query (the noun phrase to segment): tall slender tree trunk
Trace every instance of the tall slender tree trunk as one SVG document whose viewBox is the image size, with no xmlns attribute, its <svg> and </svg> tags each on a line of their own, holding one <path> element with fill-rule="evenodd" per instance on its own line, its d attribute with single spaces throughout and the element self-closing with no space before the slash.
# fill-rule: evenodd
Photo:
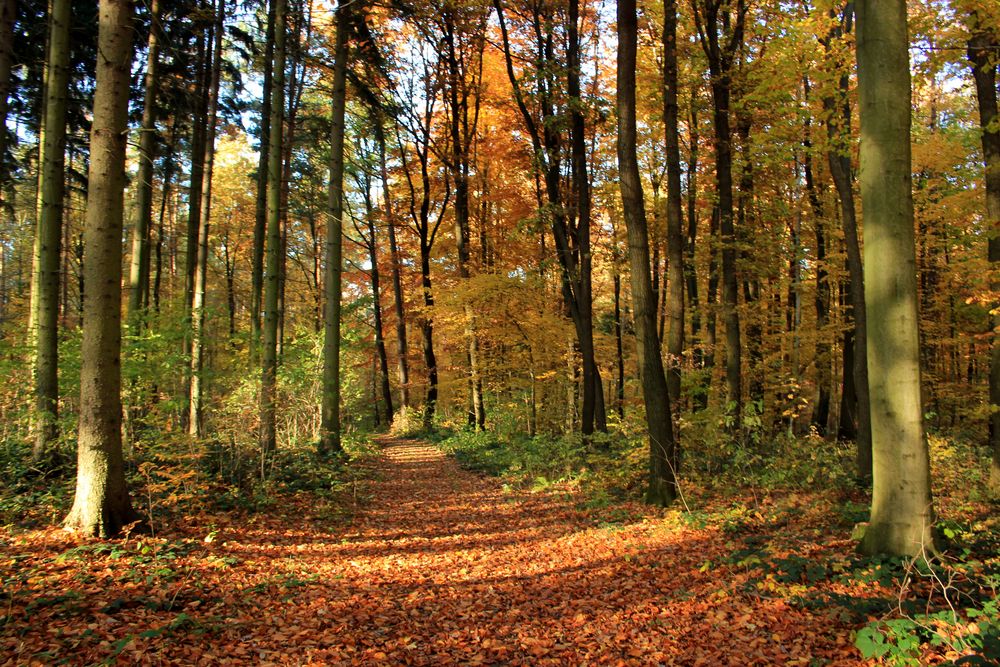
<svg viewBox="0 0 1000 667">
<path fill-rule="evenodd" d="M 578 307 L 582 330 L 588 332 L 580 343 L 583 369 L 583 425 L 586 431 L 591 420 L 587 415 L 592 414 L 593 429 L 602 432 L 607 430 L 606 410 L 603 399 L 603 387 L 593 342 L 593 305 L 591 235 L 591 196 L 586 153 L 586 129 L 580 80 L 581 68 L 579 24 L 579 0 L 569 0 L 567 59 L 567 89 L 570 99 L 570 114 L 571 164 L 573 187 L 576 197 L 575 205 L 576 219 L 576 246 L 579 256 L 576 299 L 579 303 Z"/>
<path fill-rule="evenodd" d="M 90 164 L 85 233 L 85 268 L 88 293 L 84 303 L 77 480 L 74 504 L 64 524 L 67 528 L 83 534 L 110 537 L 138 518 L 131 505 L 125 478 L 121 436 L 122 412 L 120 362 L 121 332 L 121 250 L 129 78 L 132 55 L 132 3 L 128 0 L 101 0 L 96 79 L 90 149 Z"/>
<path fill-rule="evenodd" d="M 744 0 L 737 0 L 735 8 L 723 0 L 703 0 L 704 8 L 696 7 L 695 15 L 702 44 L 709 64 L 713 102 L 714 140 L 722 267 L 722 290 L 723 314 L 726 330 L 726 363 L 727 411 L 731 413 L 735 425 L 739 425 L 742 408 L 742 355 L 736 269 L 736 258 L 732 164 L 731 92 L 734 57 L 742 42 L 746 8 Z"/>
<path fill-rule="evenodd" d="M 267 228 L 265 288 L 262 340 L 261 420 L 260 441 L 262 456 L 266 459 L 272 455 L 276 447 L 276 410 L 275 401 L 277 368 L 278 300 L 280 259 L 281 247 L 280 212 L 283 133 L 283 119 L 285 103 L 285 60 L 287 0 L 274 0 L 274 50 L 269 129 L 267 179 Z"/>
<path fill-rule="evenodd" d="M 867 312 L 868 362 L 872 404 L 873 492 L 871 520 L 861 545 L 863 552 L 913 556 L 934 550 L 932 530 L 935 518 L 931 495 L 929 457 L 922 419 L 920 361 L 910 145 L 911 99 L 906 0 L 857 0 L 857 50 L 861 129 L 860 180 L 864 220 L 865 289 Z"/>
<path fill-rule="evenodd" d="M 841 407 L 841 433 L 854 432 L 856 443 L 856 466 L 859 479 L 869 480 L 872 474 L 871 407 L 868 374 L 867 333 L 867 309 L 865 303 L 864 269 L 860 244 L 852 179 L 852 167 L 849 149 L 845 142 L 851 130 L 851 109 L 848 94 L 850 77 L 845 73 L 841 73 L 836 96 L 825 97 L 823 102 L 827 120 L 828 151 L 827 156 L 829 169 L 834 182 L 840 204 L 849 279 L 850 313 L 853 329 L 845 338 L 844 345 L 853 342 L 851 359 L 845 358 L 845 377 L 849 372 L 852 382 L 850 386 L 845 382 Z M 842 26 L 832 36 L 837 37 L 852 30 L 854 2 L 847 2 L 843 11 Z M 844 420 L 846 414 L 851 428 L 845 428 Z"/>
<path fill-rule="evenodd" d="M 33 455 L 37 461 L 54 445 L 58 434 L 58 326 L 61 242 L 63 219 L 65 180 L 66 114 L 68 103 L 71 6 L 70 0 L 52 0 L 49 21 L 49 35 L 45 71 L 45 97 L 40 143 L 37 221 L 34 262 L 32 311 L 33 315 L 35 352 L 34 364 L 35 386 L 35 432 Z"/>
<path fill-rule="evenodd" d="M 10 92 L 13 61 L 13 26 L 17 10 L 17 0 L 0 0 L 0 216 L 4 215 L 4 207 L 13 209 L 13 202 L 5 199 L 8 176 L 3 158 L 7 150 L 7 135 L 6 124 L 9 106 L 8 97 Z"/>
<path fill-rule="evenodd" d="M 664 22 L 662 38 L 664 50 L 664 114 L 667 181 L 667 195 L 666 228 L 667 246 L 666 307 L 669 324 L 667 335 L 667 385 L 673 414 L 679 413 L 682 359 L 684 342 L 684 237 L 682 229 L 682 196 L 678 117 L 677 26 L 676 0 L 664 0 Z"/>
<path fill-rule="evenodd" d="M 191 151 L 191 165 L 188 192 L 188 210 L 185 239 L 184 288 L 184 323 L 186 331 L 183 341 L 183 353 L 189 360 L 184 372 L 184 399 L 181 422 L 183 428 L 189 431 L 191 377 L 190 372 L 190 360 L 192 348 L 192 320 L 201 215 L 204 174 L 204 162 L 207 126 L 208 101 L 211 71 L 210 61 L 211 47 L 204 30 L 197 36 L 197 44 L 195 97 L 192 122 Z M 197 0 L 200 8 L 204 0 Z"/>
<path fill-rule="evenodd" d="M 172 184 L 175 166 L 174 151 L 176 139 L 176 127 L 177 123 L 176 117 L 171 120 L 170 134 L 167 144 L 167 153 L 165 163 L 163 168 L 161 200 L 158 218 L 155 252 L 155 262 L 153 271 L 152 298 L 153 307 L 156 313 L 160 312 L 161 291 L 163 270 L 163 247 L 165 236 L 165 220 L 168 206 L 172 193 Z"/>
<path fill-rule="evenodd" d="M 154 163 L 157 143 L 156 126 L 158 70 L 160 29 L 160 0 L 152 0 L 149 6 L 150 24 L 147 48 L 147 63 L 144 87 L 144 100 L 139 142 L 139 164 L 137 176 L 136 212 L 132 240 L 132 252 L 129 281 L 128 316 L 133 335 L 137 333 L 142 319 L 143 304 L 148 303 L 149 275 L 150 233 L 152 217 Z"/>
<path fill-rule="evenodd" d="M 204 170 L 198 231 L 197 260 L 195 270 L 194 291 L 192 303 L 192 344 L 191 348 L 188 433 L 199 438 L 203 432 L 203 384 L 205 309 L 209 247 L 208 242 L 211 218 L 212 194 L 212 180 L 214 168 L 215 145 L 225 16 L 225 0 L 218 0 L 215 12 L 214 42 L 209 87 L 209 96 L 203 160 Z"/>
<path fill-rule="evenodd" d="M 705 346 L 701 331 L 702 321 L 696 262 L 697 227 L 698 222 L 697 209 L 697 174 L 699 155 L 698 150 L 699 138 L 697 114 L 697 99 L 696 90 L 692 89 L 690 102 L 691 106 L 688 126 L 687 195 L 687 226 L 685 243 L 684 266 L 688 307 L 690 312 L 693 366 L 696 370 L 702 368 L 705 356 L 704 352 Z M 703 391 L 698 393 L 694 398 L 693 405 L 695 409 L 703 409 L 707 406 L 708 384 L 706 381 Z"/>
<path fill-rule="evenodd" d="M 624 420 L 625 376 L 625 370 L 623 350 L 621 297 L 621 275 L 616 265 L 614 270 L 613 281 L 614 305 L 614 330 L 616 346 L 616 367 L 617 371 L 616 386 L 616 406 L 619 418 Z"/>
<path fill-rule="evenodd" d="M 266 26 L 262 99 L 260 123 L 260 142 L 257 179 L 257 186 L 251 268 L 251 300 L 250 308 L 251 330 L 251 360 L 256 359 L 259 352 L 261 337 L 261 301 L 264 278 L 263 273 L 265 240 L 267 229 L 267 206 L 269 151 L 273 77 L 273 66 L 275 43 L 275 0 L 268 0 Z"/>
<path fill-rule="evenodd" d="M 823 204 L 816 185 L 813 167 L 812 120 L 807 116 L 804 122 L 803 155 L 803 172 L 806 188 L 806 192 L 813 218 L 816 262 L 815 277 L 816 284 L 814 302 L 816 314 L 816 331 L 817 335 L 815 359 L 818 396 L 812 416 L 812 424 L 820 435 L 827 435 L 830 407 L 832 377 L 831 368 L 831 347 L 826 329 L 829 321 L 831 294 L 826 254 L 827 240 L 825 230 L 825 216 Z M 808 77 L 803 77 L 804 100 L 808 109 L 811 86 Z"/>
<path fill-rule="evenodd" d="M 376 138 L 378 143 L 380 175 L 384 201 L 384 209 L 389 241 L 395 318 L 396 316 L 397 373 L 400 396 L 401 409 L 404 413 L 410 407 L 408 353 L 405 311 L 401 275 L 401 260 L 396 238 L 395 225 L 386 158 L 386 146 L 382 115 L 380 111 L 376 113 Z"/>
<path fill-rule="evenodd" d="M 328 455 L 341 450 L 340 433 L 340 362 L 343 194 L 346 85 L 348 46 L 347 30 L 353 9 L 350 3 L 341 3 L 337 8 L 332 103 L 330 173 L 328 204 L 329 213 L 327 223 L 325 287 L 326 291 L 323 359 L 322 430 L 319 452 Z"/>
<path fill-rule="evenodd" d="M 656 327 L 656 303 L 651 284 L 649 246 L 641 182 L 636 154 L 637 138 L 636 132 L 635 87 L 637 36 L 636 0 L 618 0 L 618 50 L 617 95 L 618 129 L 617 146 L 620 185 L 629 246 L 629 261 L 640 375 L 646 412 L 649 444 L 649 481 L 646 497 L 648 503 L 666 506 L 676 498 L 676 451 L 667 385 Z"/>
<path fill-rule="evenodd" d="M 368 234 L 368 242 L 369 260 L 371 265 L 370 274 L 373 302 L 373 310 L 375 341 L 379 372 L 379 384 L 382 400 L 385 407 L 386 421 L 391 425 L 394 411 L 389 375 L 387 352 L 384 337 L 381 301 L 380 274 L 378 261 L 377 238 L 373 207 L 369 193 L 366 189 L 364 196 Z"/>
<path fill-rule="evenodd" d="M 994 231 L 988 241 L 988 258 L 991 267 L 992 283 L 990 287 L 994 294 L 1000 292 L 1000 237 L 996 233 L 1000 226 L 1000 113 L 997 96 L 998 49 L 1000 49 L 1000 30 L 995 26 L 984 25 L 977 14 L 973 13 L 970 20 L 972 34 L 968 46 L 968 55 L 973 71 L 980 117 L 981 139 L 984 158 L 986 195 L 986 229 Z M 992 303 L 993 314 L 990 322 L 993 333 L 991 352 L 989 384 L 989 398 L 991 409 L 989 425 L 989 437 L 993 453 L 989 485 L 991 494 L 995 497 L 1000 497 L 1000 305 Z"/>
</svg>

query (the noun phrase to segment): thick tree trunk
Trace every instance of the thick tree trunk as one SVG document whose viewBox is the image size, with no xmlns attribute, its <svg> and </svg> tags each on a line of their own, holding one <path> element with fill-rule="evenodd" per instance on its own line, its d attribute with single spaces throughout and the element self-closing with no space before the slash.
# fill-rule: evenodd
<svg viewBox="0 0 1000 667">
<path fill-rule="evenodd" d="M 676 498 L 676 452 L 667 383 L 656 328 L 656 303 L 651 286 L 649 247 L 641 183 L 636 152 L 635 78 L 637 39 L 637 21 L 635 0 L 618 0 L 618 52 L 617 95 L 618 129 L 617 147 L 620 185 L 629 246 L 630 277 L 637 337 L 640 375 L 646 412 L 650 453 L 649 460 L 649 483 L 645 499 L 652 504 L 667 505 Z"/>
<path fill-rule="evenodd" d="M 218 0 L 214 33 L 214 43 L 210 76 L 207 121 L 205 135 L 203 164 L 204 168 L 198 230 L 197 260 L 195 270 L 194 291 L 192 303 L 192 320 L 188 431 L 190 436 L 199 437 L 203 434 L 203 383 L 205 308 L 209 248 L 208 243 L 211 218 L 212 190 L 217 122 L 225 11 L 225 0 Z"/>
<path fill-rule="evenodd" d="M 121 436 L 122 415 L 120 361 L 121 327 L 121 250 L 127 118 L 130 67 L 132 58 L 132 10 L 130 0 L 101 0 L 96 83 L 90 149 L 90 163 L 85 235 L 85 268 L 88 293 L 84 304 L 77 481 L 74 504 L 65 522 L 66 528 L 83 534 L 110 537 L 138 518 L 131 505 L 125 478 Z"/>
<path fill-rule="evenodd" d="M 129 280 L 128 318 L 134 336 L 142 322 L 142 309 L 148 302 L 149 276 L 150 232 L 152 217 L 154 163 L 157 143 L 156 128 L 157 93 L 160 28 L 160 0 L 152 0 L 149 7 L 150 17 L 150 26 L 147 49 L 147 64 L 145 76 L 143 109 L 139 142 L 139 164 L 137 176 L 136 212 L 132 240 L 132 253 Z"/>
<path fill-rule="evenodd" d="M 322 430 L 319 450 L 322 455 L 341 451 L 340 432 L 340 359 L 343 197 L 346 80 L 348 47 L 347 34 L 352 6 L 348 3 L 339 5 L 336 23 L 332 103 L 330 171 L 326 249 L 326 263 L 325 286 L 326 292 L 323 358 Z"/>
<path fill-rule="evenodd" d="M 265 32 L 265 45 L 263 83 L 260 128 L 261 132 L 257 178 L 257 186 L 251 268 L 251 300 L 250 308 L 251 330 L 251 360 L 257 359 L 261 338 L 261 300 L 263 288 L 264 251 L 267 228 L 267 203 L 269 160 L 269 144 L 270 140 L 275 32 L 275 17 L 274 0 L 268 0 L 267 26 Z"/>
<path fill-rule="evenodd" d="M 261 407 L 260 445 L 263 458 L 271 457 L 276 447 L 276 408 L 275 404 L 277 365 L 278 298 L 281 243 L 280 212 L 283 135 L 283 119 L 285 103 L 285 59 L 287 5 L 286 0 L 274 0 L 274 54 L 269 127 L 266 212 L 267 216 L 266 271 L 264 278 L 265 294 L 263 306 Z"/>
<path fill-rule="evenodd" d="M 973 14 L 970 21 L 973 33 L 969 41 L 968 55 L 971 62 L 976 89 L 980 117 L 981 139 L 984 158 L 986 195 L 986 229 L 994 231 L 988 240 L 988 259 L 992 268 L 992 278 L 991 291 L 995 294 L 1000 292 L 1000 239 L 996 232 L 1000 227 L 1000 115 L 997 96 L 997 57 L 1000 46 L 1000 30 L 995 26 L 982 25 L 977 15 Z M 989 399 L 991 410 L 989 425 L 989 436 L 993 454 L 989 484 L 991 494 L 995 497 L 1000 497 L 1000 305 L 992 303 L 991 327 L 993 332 L 989 382 Z"/>
<path fill-rule="evenodd" d="M 935 519 L 931 495 L 928 450 L 922 420 L 910 143 L 911 99 L 906 0 L 859 0 L 857 4 L 857 50 L 861 129 L 860 180 L 864 220 L 865 289 L 867 312 L 868 362 L 872 406 L 873 492 L 871 520 L 860 547 L 864 552 L 911 556 L 934 551 L 932 529 Z"/>
<path fill-rule="evenodd" d="M 35 348 L 34 370 L 35 380 L 35 432 L 33 455 L 37 461 L 53 446 L 58 435 L 58 330 L 60 267 L 65 181 L 66 116 L 68 103 L 71 6 L 70 0 L 52 0 L 49 21 L 49 35 L 45 74 L 44 112 L 39 140 L 40 145 L 37 220 L 33 281 L 32 317 Z"/>
<path fill-rule="evenodd" d="M 677 13 L 675 0 L 664 0 L 664 23 L 662 39 L 664 50 L 664 114 L 667 181 L 667 193 L 666 230 L 667 246 L 666 307 L 669 324 L 667 335 L 667 386 L 673 415 L 680 412 L 681 371 L 684 342 L 684 237 L 682 229 L 682 203 L 678 113 Z"/>
</svg>

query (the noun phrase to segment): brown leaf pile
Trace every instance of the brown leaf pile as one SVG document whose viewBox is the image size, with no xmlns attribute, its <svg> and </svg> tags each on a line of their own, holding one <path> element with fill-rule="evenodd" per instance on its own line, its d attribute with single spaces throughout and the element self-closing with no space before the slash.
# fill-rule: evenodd
<svg viewBox="0 0 1000 667">
<path fill-rule="evenodd" d="M 467 473 L 430 446 L 414 441 L 387 441 L 371 505 L 350 524 L 332 525 L 318 517 L 307 495 L 274 514 L 245 521 L 211 516 L 214 526 L 191 524 L 168 540 L 133 537 L 124 543 L 80 543 L 58 530 L 0 536 L 0 572 L 4 580 L 0 664 L 86 664 L 579 665 L 765 665 L 856 664 L 861 660 L 852 642 L 852 629 L 827 611 L 809 611 L 790 605 L 784 597 L 740 593 L 738 568 L 704 567 L 732 546 L 718 529 L 673 527 L 630 506 L 631 520 L 606 525 L 559 494 L 506 494 L 497 482 Z"/>
</svg>

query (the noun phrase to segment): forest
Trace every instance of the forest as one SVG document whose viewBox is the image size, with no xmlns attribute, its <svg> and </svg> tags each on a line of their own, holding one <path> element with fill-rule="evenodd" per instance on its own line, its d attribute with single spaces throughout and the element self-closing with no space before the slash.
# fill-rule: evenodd
<svg viewBox="0 0 1000 667">
<path fill-rule="evenodd" d="M 0 664 L 993 665 L 1000 657 L 1000 2 L 974 0 L 0 0 Z"/>
</svg>

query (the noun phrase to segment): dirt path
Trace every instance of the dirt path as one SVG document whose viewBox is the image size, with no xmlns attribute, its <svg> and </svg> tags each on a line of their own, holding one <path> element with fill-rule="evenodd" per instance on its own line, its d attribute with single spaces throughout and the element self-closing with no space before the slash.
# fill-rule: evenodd
<svg viewBox="0 0 1000 667">
<path fill-rule="evenodd" d="M 559 494 L 506 493 L 499 482 L 466 472 L 431 446 L 415 441 L 386 440 L 367 506 L 347 525 L 323 520 L 306 504 L 290 519 L 259 518 L 220 527 L 209 544 L 201 538 L 206 526 L 192 526 L 194 538 L 165 568 L 176 576 L 162 575 L 164 565 L 129 554 L 116 561 L 87 560 L 91 578 L 81 588 L 73 616 L 66 616 L 65 601 L 23 609 L 30 625 L 0 644 L 0 664 L 25 664 L 31 656 L 89 664 L 109 658 L 122 664 L 540 665 L 767 665 L 856 664 L 850 630 L 823 613 L 793 607 L 782 597 L 739 593 L 740 568 L 706 565 L 732 545 L 716 530 L 669 526 L 663 520 L 638 516 L 639 506 L 616 508 L 599 519 Z"/>
</svg>

